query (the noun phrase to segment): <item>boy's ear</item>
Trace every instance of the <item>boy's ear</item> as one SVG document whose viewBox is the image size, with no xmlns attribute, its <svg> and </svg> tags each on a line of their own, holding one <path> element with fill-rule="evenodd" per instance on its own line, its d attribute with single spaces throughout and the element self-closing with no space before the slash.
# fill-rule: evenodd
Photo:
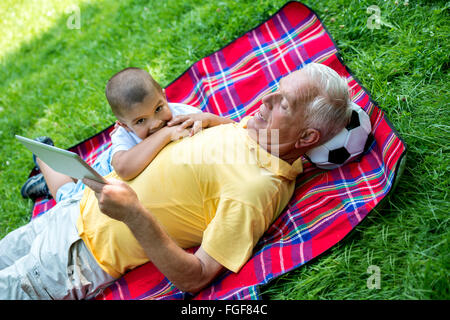
<svg viewBox="0 0 450 320">
<path fill-rule="evenodd" d="M 124 123 L 118 120 L 116 120 L 116 124 L 124 128 L 125 130 L 130 131 L 132 130 Z"/>
</svg>

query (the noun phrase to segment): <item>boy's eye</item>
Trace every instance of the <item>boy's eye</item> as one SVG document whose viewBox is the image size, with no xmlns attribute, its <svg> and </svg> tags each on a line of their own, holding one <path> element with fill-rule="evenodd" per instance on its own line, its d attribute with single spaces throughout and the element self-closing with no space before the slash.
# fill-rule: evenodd
<svg viewBox="0 0 450 320">
<path fill-rule="evenodd" d="M 137 126 L 138 125 L 144 123 L 145 119 L 143 118 L 136 121 Z"/>
<path fill-rule="evenodd" d="M 158 106 L 155 111 L 155 113 L 160 112 L 163 108 L 163 106 Z"/>
</svg>

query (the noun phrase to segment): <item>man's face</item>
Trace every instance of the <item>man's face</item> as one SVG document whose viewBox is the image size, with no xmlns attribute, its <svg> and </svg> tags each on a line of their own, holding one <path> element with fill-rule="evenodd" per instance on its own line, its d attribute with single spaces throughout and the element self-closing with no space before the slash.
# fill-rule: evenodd
<svg viewBox="0 0 450 320">
<path fill-rule="evenodd" d="M 280 81 L 278 90 L 263 97 L 261 107 L 247 123 L 247 129 L 249 129 L 249 134 L 263 147 L 270 152 L 282 151 L 293 147 L 296 143 L 304 128 L 304 115 L 301 104 L 298 97 L 306 95 L 305 90 L 309 90 L 308 82 L 301 70 L 294 72 L 283 78 Z"/>
<path fill-rule="evenodd" d="M 144 139 L 164 126 L 172 117 L 172 113 L 168 106 L 167 100 L 164 93 L 157 91 L 153 94 L 147 95 L 142 102 L 134 104 L 130 111 L 124 116 L 119 119 L 119 121 L 123 127 L 127 130 L 135 133 L 139 138 Z"/>
</svg>

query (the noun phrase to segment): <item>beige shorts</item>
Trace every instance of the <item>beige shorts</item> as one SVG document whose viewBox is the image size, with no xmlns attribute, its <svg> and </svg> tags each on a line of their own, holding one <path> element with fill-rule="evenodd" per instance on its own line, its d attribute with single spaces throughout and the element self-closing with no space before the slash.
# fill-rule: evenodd
<svg viewBox="0 0 450 320">
<path fill-rule="evenodd" d="M 75 225 L 79 215 L 79 199 L 68 199 L 60 202 L 48 212 L 32 221 L 26 225 L 12 232 L 0 240 L 0 299 L 13 299 L 17 300 L 28 299 L 83 299 L 93 297 L 115 280 L 100 267 L 79 236 Z"/>
</svg>

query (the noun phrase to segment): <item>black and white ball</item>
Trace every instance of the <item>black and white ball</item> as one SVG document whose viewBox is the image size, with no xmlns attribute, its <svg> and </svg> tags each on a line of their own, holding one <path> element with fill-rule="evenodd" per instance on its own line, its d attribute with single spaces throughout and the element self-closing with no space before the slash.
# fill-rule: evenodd
<svg viewBox="0 0 450 320">
<path fill-rule="evenodd" d="M 334 137 L 325 143 L 310 150 L 306 154 L 310 161 L 320 168 L 327 169 L 334 169 L 357 158 L 364 151 L 366 143 L 371 132 L 371 124 L 370 119 L 366 112 L 359 106 L 352 102 L 351 105 L 352 111 L 351 118 L 347 126 L 343 129 Z"/>
</svg>

